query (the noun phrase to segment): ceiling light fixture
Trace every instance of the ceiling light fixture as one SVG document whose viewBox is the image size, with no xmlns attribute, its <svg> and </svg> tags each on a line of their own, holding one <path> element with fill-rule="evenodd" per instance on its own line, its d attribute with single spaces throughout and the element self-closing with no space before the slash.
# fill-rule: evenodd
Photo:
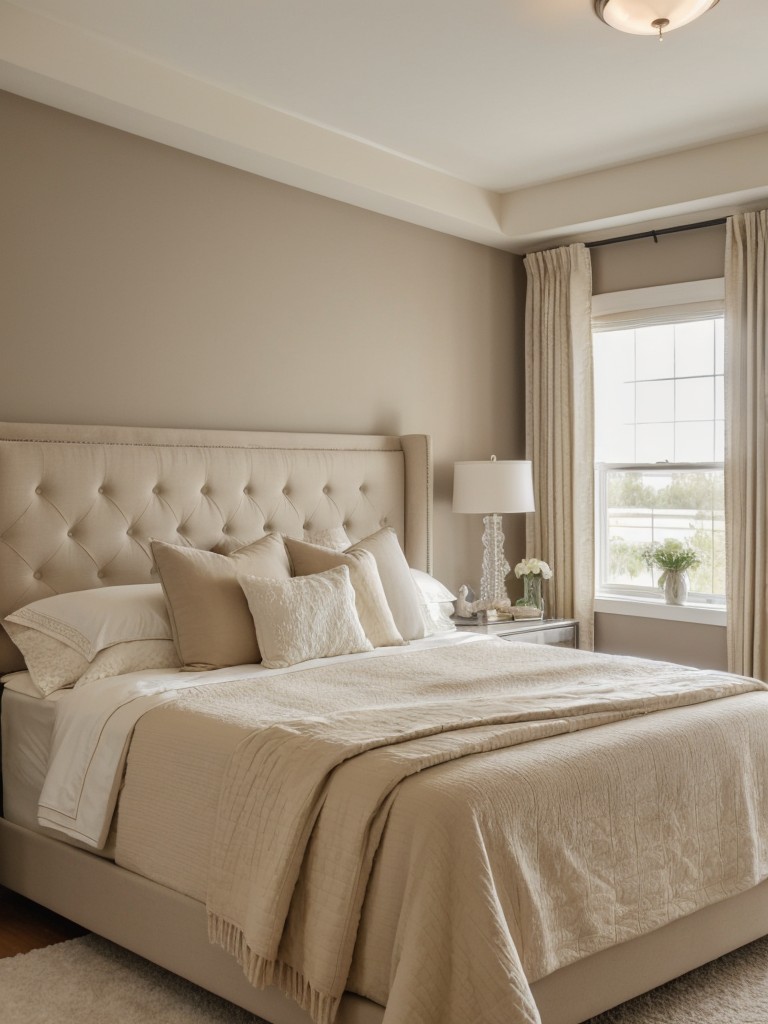
<svg viewBox="0 0 768 1024">
<path fill-rule="evenodd" d="M 595 0 L 595 11 L 599 18 L 611 27 L 631 34 L 657 35 L 661 42 L 665 34 L 687 24 L 708 11 L 717 4 L 720 0 Z"/>
</svg>

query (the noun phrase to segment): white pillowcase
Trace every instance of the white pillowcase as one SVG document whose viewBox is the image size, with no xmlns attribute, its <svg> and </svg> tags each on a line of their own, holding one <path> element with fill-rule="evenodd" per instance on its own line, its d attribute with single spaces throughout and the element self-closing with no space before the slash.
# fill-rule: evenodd
<svg viewBox="0 0 768 1024">
<path fill-rule="evenodd" d="M 65 687 L 93 682 L 126 672 L 179 666 L 165 600 L 159 584 L 138 584 L 99 588 L 57 595 L 34 602 L 7 616 L 3 624 L 11 639 L 21 652 L 35 686 L 43 696 Z"/>
<path fill-rule="evenodd" d="M 33 602 L 7 616 L 6 621 L 35 630 L 60 642 L 78 653 L 89 663 L 101 650 L 118 643 L 139 640 L 172 639 L 171 626 L 161 585 L 151 583 L 105 587 L 56 595 Z"/>
<path fill-rule="evenodd" d="M 453 631 L 457 628 L 451 617 L 454 611 L 455 596 L 439 581 L 427 573 L 411 568 L 411 574 L 418 589 L 421 599 L 421 608 L 428 636 Z"/>
<path fill-rule="evenodd" d="M 317 574 L 278 580 L 248 576 L 238 576 L 252 614 L 263 665 L 268 668 L 283 668 L 314 659 L 373 650 L 363 630 L 355 607 L 355 592 L 350 582 L 349 567 L 342 565 Z"/>
</svg>

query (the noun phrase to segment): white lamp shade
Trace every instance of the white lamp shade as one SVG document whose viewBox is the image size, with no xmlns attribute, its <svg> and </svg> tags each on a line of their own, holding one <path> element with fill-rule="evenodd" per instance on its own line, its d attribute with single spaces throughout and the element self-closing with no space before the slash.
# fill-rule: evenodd
<svg viewBox="0 0 768 1024">
<path fill-rule="evenodd" d="M 533 492 L 532 465 L 531 461 L 505 461 L 488 460 L 456 462 L 454 468 L 453 511 L 462 513 L 489 514 L 498 513 L 529 512 L 535 509 Z"/>
<path fill-rule="evenodd" d="M 719 1 L 717 0 L 597 0 L 596 8 L 601 19 L 614 28 L 631 34 L 652 35 L 658 34 L 658 26 L 654 27 L 653 22 L 665 18 L 669 23 L 662 29 L 666 33 L 687 24 L 705 13 Z"/>
</svg>

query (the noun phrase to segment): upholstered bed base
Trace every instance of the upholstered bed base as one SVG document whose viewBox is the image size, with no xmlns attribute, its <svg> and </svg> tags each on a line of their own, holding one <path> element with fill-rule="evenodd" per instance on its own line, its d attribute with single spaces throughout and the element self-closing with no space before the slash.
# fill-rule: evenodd
<svg viewBox="0 0 768 1024">
<path fill-rule="evenodd" d="M 396 530 L 412 567 L 431 569 L 431 449 L 426 436 L 378 437 L 0 424 L 0 616 L 49 594 L 106 585 L 146 582 L 150 579 L 149 537 L 211 548 L 224 542 L 248 542 L 271 530 L 300 535 L 303 529 L 344 525 L 353 541 L 388 524 Z M 258 992 L 249 986 L 236 962 L 208 942 L 203 905 L 99 857 L 0 819 L 0 883 L 278 1024 L 308 1024 L 310 1018 L 276 991 Z M 533 984 L 544 1024 L 574 1024 L 768 932 L 768 882 L 676 922 L 649 935 L 596 954 Z M 380 1024 L 383 1008 L 351 994 L 343 1001 L 339 1024 Z M 0 637 L 0 673 L 22 667 L 17 653 L 3 633 Z"/>
<path fill-rule="evenodd" d="M 0 883 L 276 1024 L 311 1024 L 309 1016 L 274 988 L 261 992 L 250 987 L 235 960 L 207 941 L 204 905 L 101 858 L 0 819 Z M 533 984 L 532 988 L 544 1024 L 576 1024 L 768 933 L 768 881 L 733 898 L 704 909 L 652 933 L 588 957 Z M 341 1024 L 380 1024 L 384 1008 L 351 993 L 344 997 L 337 1021 Z"/>
</svg>

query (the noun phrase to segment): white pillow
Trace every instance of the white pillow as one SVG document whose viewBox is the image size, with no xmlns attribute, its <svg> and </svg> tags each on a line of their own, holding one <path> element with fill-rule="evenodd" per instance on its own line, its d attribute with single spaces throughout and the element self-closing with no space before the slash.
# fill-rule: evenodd
<svg viewBox="0 0 768 1024">
<path fill-rule="evenodd" d="M 160 584 L 146 584 L 111 586 L 56 595 L 33 602 L 7 616 L 5 621 L 35 630 L 62 643 L 76 652 L 89 662 L 102 650 L 117 643 L 140 640 L 172 639 L 171 626 L 163 593 Z"/>
<path fill-rule="evenodd" d="M 418 589 L 421 599 L 421 608 L 428 636 L 441 633 L 455 631 L 457 627 L 451 617 L 454 611 L 455 596 L 439 581 L 427 573 L 411 568 L 411 574 Z"/>
<path fill-rule="evenodd" d="M 179 661 L 175 651 L 167 608 L 160 584 L 138 584 L 99 588 L 56 595 L 33 602 L 6 617 L 2 625 L 22 654 L 34 684 L 43 696 L 80 682 L 87 683 L 131 671 L 178 667 Z"/>
<path fill-rule="evenodd" d="M 321 573 L 279 580 L 248 576 L 238 576 L 252 614 L 263 665 L 268 668 L 282 668 L 314 659 L 373 650 L 363 630 L 355 606 L 355 592 L 350 582 L 349 567 L 341 565 Z"/>
<path fill-rule="evenodd" d="M 172 640 L 137 640 L 113 644 L 99 652 L 90 662 L 72 648 L 45 634 L 6 620 L 5 629 L 24 657 L 28 672 L 39 696 L 46 696 L 62 688 L 81 685 L 133 671 L 162 668 L 178 668 L 180 663 Z"/>
</svg>

